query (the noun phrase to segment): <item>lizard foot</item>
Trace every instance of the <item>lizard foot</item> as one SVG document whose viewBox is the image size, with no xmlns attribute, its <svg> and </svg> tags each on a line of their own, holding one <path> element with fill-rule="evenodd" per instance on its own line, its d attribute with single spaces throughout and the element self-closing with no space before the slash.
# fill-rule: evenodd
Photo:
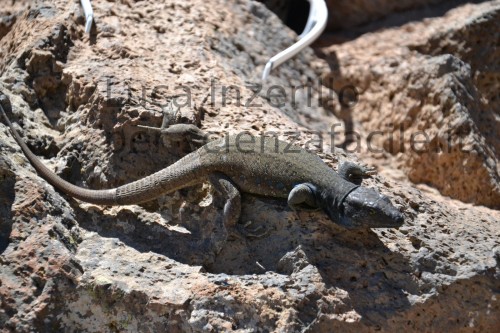
<svg viewBox="0 0 500 333">
<path fill-rule="evenodd" d="M 271 229 L 262 226 L 258 226 L 254 228 L 250 228 L 253 222 L 250 221 L 244 224 L 237 224 L 236 228 L 240 234 L 246 238 L 261 238 L 269 234 L 270 230 Z"/>
<path fill-rule="evenodd" d="M 374 167 L 370 167 L 363 165 L 359 165 L 352 162 L 344 161 L 340 163 L 337 173 L 343 178 L 348 181 L 358 185 L 361 184 L 363 178 L 367 178 L 376 173 L 376 169 Z"/>
</svg>

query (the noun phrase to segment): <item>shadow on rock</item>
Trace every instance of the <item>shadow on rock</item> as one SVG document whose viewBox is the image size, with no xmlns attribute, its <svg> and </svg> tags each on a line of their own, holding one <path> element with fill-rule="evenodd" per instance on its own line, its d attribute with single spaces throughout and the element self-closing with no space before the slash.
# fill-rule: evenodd
<svg viewBox="0 0 500 333">
<path fill-rule="evenodd" d="M 407 294 L 419 294 L 419 289 L 410 262 L 402 254 L 391 251 L 371 229 L 351 230 L 338 226 L 322 217 L 321 213 L 298 213 L 298 220 L 289 220 L 292 215 L 285 206 L 275 205 L 274 210 L 266 199 L 267 207 L 258 207 L 263 203 L 258 200 L 252 207 L 253 212 L 243 216 L 257 219 L 257 210 L 270 217 L 266 222 L 271 231 L 262 238 L 230 240 L 218 255 L 214 264 L 208 270 L 213 273 L 222 273 L 239 275 L 260 274 L 271 271 L 287 275 L 300 274 L 305 267 L 312 265 L 318 272 L 326 288 L 339 288 L 347 291 L 348 299 L 344 301 L 368 322 L 380 322 L 381 317 L 389 318 L 396 312 L 402 311 L 410 307 Z M 394 232 L 390 229 L 381 229 L 383 233 L 389 234 Z"/>
<path fill-rule="evenodd" d="M 143 216 L 150 213 L 139 213 L 133 210 L 132 206 L 119 209 L 116 214 L 107 215 L 75 207 L 81 227 L 105 237 L 117 238 L 129 246 L 141 252 L 152 251 L 188 265 L 203 265 L 208 272 L 215 274 L 243 275 L 262 274 L 271 271 L 286 275 L 294 275 L 293 280 L 300 280 L 300 274 L 310 274 L 311 268 L 317 271 L 318 278 L 327 289 L 336 288 L 345 290 L 349 294 L 345 304 L 350 306 L 368 322 L 380 322 L 380 318 L 390 318 L 394 313 L 409 308 L 407 293 L 418 294 L 419 290 L 412 275 L 412 269 L 407 259 L 401 254 L 392 252 L 371 229 L 349 230 L 334 224 L 321 213 L 292 213 L 281 200 L 255 198 L 245 195 L 241 223 L 250 224 L 255 230 L 264 230 L 262 237 L 245 237 L 231 229 L 227 237 L 221 223 L 221 212 L 213 207 L 205 207 L 200 222 L 189 226 L 190 233 L 163 225 Z M 383 233 L 391 233 L 391 229 L 384 229 Z"/>
<path fill-rule="evenodd" d="M 11 211 L 15 196 L 14 185 L 15 187 L 16 177 L 9 162 L 7 148 L 8 147 L 3 140 L 0 143 L 0 152 L 2 153 L 0 156 L 0 254 L 4 252 L 8 245 L 13 224 Z M 2 109 L 6 109 L 7 113 L 11 111 L 10 101 L 6 103 L 5 96 L 4 97 L 0 91 L 0 101 L 2 105 Z M 2 124 L 4 124 L 3 119 L 2 120 Z"/>
<path fill-rule="evenodd" d="M 348 300 L 344 301 L 357 312 L 367 324 L 384 322 L 396 312 L 407 310 L 411 306 L 406 295 L 420 293 L 411 265 L 407 258 L 397 252 L 393 252 L 382 242 L 377 234 L 370 229 L 362 230 L 347 230 L 340 227 L 334 226 L 331 233 L 325 233 L 321 234 L 315 244 L 303 247 L 305 253 L 311 264 L 317 268 L 327 288 L 339 288 L 345 290 L 348 294 Z M 391 233 L 392 229 L 384 229 L 383 233 Z"/>
<path fill-rule="evenodd" d="M 8 245 L 11 232 L 12 228 L 12 218 L 11 213 L 12 207 L 15 197 L 15 193 L 14 188 L 16 180 L 14 174 L 7 166 L 4 162 L 0 156 L 0 254 L 4 252 Z"/>
<path fill-rule="evenodd" d="M 150 213 L 134 206 L 122 207 L 112 214 L 108 214 L 90 209 L 84 210 L 77 205 L 72 205 L 78 217 L 79 225 L 88 231 L 97 232 L 101 237 L 116 238 L 139 252 L 153 252 L 165 256 L 182 263 L 190 265 L 211 265 L 223 245 L 227 235 L 223 227 L 221 217 L 217 214 L 212 218 L 205 216 L 206 220 L 189 226 L 189 230 L 179 225 L 172 225 L 163 223 L 160 213 Z"/>
</svg>

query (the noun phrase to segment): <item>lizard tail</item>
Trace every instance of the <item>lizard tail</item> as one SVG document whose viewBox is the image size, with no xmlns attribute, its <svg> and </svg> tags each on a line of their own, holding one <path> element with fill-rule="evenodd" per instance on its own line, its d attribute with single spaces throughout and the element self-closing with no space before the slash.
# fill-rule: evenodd
<svg viewBox="0 0 500 333">
<path fill-rule="evenodd" d="M 116 188 L 104 190 L 94 190 L 82 188 L 74 185 L 64 180 L 44 165 L 40 159 L 30 150 L 10 121 L 0 102 L 0 111 L 14 138 L 21 148 L 27 158 L 40 175 L 44 179 L 61 192 L 85 202 L 102 205 L 117 205 L 136 204 L 148 201 L 156 198 L 163 194 L 172 192 L 178 189 L 192 185 L 201 181 L 206 171 L 201 165 L 198 152 L 193 152 L 170 166 L 151 175 L 125 185 Z"/>
<path fill-rule="evenodd" d="M 64 180 L 44 165 L 40 159 L 30 150 L 21 137 L 8 118 L 0 102 L 0 112 L 4 120 L 8 126 L 15 140 L 21 148 L 27 158 L 42 178 L 43 178 L 58 190 L 69 195 L 70 196 L 86 202 L 105 205 L 116 205 L 116 189 L 104 190 L 92 190 L 79 187 L 72 184 Z"/>
<path fill-rule="evenodd" d="M 116 202 L 120 205 L 135 204 L 149 201 L 158 197 L 163 194 L 172 192 L 178 189 L 193 185 L 202 181 L 209 170 L 201 165 L 198 151 L 194 151 L 171 165 L 153 174 L 133 182 L 121 186 L 116 189 Z"/>
</svg>

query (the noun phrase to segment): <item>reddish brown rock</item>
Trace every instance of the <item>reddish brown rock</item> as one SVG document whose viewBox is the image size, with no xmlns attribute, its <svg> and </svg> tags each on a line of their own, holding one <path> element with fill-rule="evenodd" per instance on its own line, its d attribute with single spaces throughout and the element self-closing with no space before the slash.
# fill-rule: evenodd
<svg viewBox="0 0 500 333">
<path fill-rule="evenodd" d="M 431 187 L 411 184 L 398 167 L 417 170 L 413 155 L 402 154 L 379 139 L 384 153 L 374 156 L 362 150 L 358 156 L 379 166 L 380 174 L 365 182 L 389 195 L 406 216 L 401 229 L 346 230 L 334 224 L 320 212 L 293 212 L 281 201 L 244 195 L 242 221 L 269 230 L 263 238 L 226 237 L 220 225 L 221 204 L 208 183 L 175 192 L 141 206 L 103 207 L 84 204 L 59 193 L 37 176 L 2 123 L 0 130 L 0 330 L 7 332 L 83 331 L 88 332 L 314 331 L 462 331 L 467 332 L 494 331 L 500 326 L 499 283 L 499 211 L 446 198 Z M 174 96 L 186 97 L 181 85 L 191 88 L 191 105 L 182 106 L 178 120 L 218 133 L 277 131 L 282 137 L 293 138 L 291 131 L 302 131 L 298 141 L 302 146 L 324 132 L 350 114 L 337 100 L 326 97 L 332 91 L 316 83 L 322 75 L 329 75 L 329 66 L 309 49 L 275 71 L 254 99 L 247 104 L 268 58 L 292 43 L 296 36 L 259 2 L 191 1 L 120 2 L 92 1 L 97 20 L 92 35 L 85 35 L 79 2 L 57 0 L 36 2 L 28 8 L 11 9 L 17 18 L 0 41 L 0 91 L 11 98 L 13 118 L 26 141 L 48 166 L 73 183 L 97 189 L 123 184 L 164 167 L 193 149 L 187 142 L 172 142 L 138 128 L 137 124 L 160 126 L 162 106 Z M 390 105 L 388 93 L 394 92 L 393 100 L 418 112 L 394 116 L 402 123 L 408 118 L 409 131 L 425 125 L 439 138 L 439 116 L 446 125 L 456 122 L 471 129 L 459 134 L 489 154 L 495 148 L 470 117 L 471 106 L 482 108 L 484 88 L 474 73 L 488 69 L 479 62 L 475 68 L 460 54 L 446 55 L 422 48 L 433 32 L 416 23 L 414 38 L 397 49 L 390 38 L 369 43 L 368 36 L 323 51 L 342 75 L 331 86 L 337 95 L 348 84 L 355 84 L 363 92 L 350 124 L 363 133 L 386 120 L 378 107 Z M 339 159 L 357 159 L 339 148 L 330 153 L 327 139 L 321 156 L 334 167 Z M 491 11 L 492 4 L 458 7 L 456 16 Z M 477 164 L 477 172 L 489 171 L 480 155 L 475 160 L 459 154 L 453 160 Z M 268 94 L 273 85 L 285 88 L 286 96 Z M 413 79 L 409 82 L 389 79 L 403 75 Z M 395 28 L 392 36 L 409 39 Z M 223 87 L 239 87 L 226 90 L 226 99 L 222 98 Z M 211 87 L 218 91 L 212 104 Z M 307 82 L 314 82 L 308 97 Z M 385 55 L 377 60 L 373 52 Z M 377 87 L 379 81 L 391 87 Z M 444 17 L 443 30 L 449 25 Z"/>
<path fill-rule="evenodd" d="M 371 156 L 379 157 L 384 156 L 383 160 L 391 159 L 393 164 L 404 170 L 412 182 L 429 184 L 439 189 L 442 194 L 464 201 L 496 208 L 500 207 L 500 148 L 498 134 L 500 128 L 498 94 L 500 86 L 497 68 L 499 47 L 493 41 L 492 31 L 498 31 L 500 7 L 499 2 L 487 2 L 480 5 L 467 5 L 451 11 L 444 17 L 431 19 L 361 36 L 354 41 L 329 47 L 323 50 L 336 70 L 327 75 L 327 82 L 334 87 L 348 82 L 359 88 L 359 103 L 345 114 L 354 131 L 361 133 L 364 141 L 372 142 Z M 365 144 L 364 151 L 371 147 Z"/>
</svg>

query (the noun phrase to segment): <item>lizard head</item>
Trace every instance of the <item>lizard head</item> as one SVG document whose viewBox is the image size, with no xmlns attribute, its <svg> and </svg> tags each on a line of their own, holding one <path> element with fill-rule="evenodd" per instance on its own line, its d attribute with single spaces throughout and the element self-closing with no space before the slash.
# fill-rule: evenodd
<svg viewBox="0 0 500 333">
<path fill-rule="evenodd" d="M 363 187 L 358 187 L 347 195 L 341 204 L 340 209 L 340 224 L 348 228 L 354 228 L 366 226 L 370 228 L 392 228 L 399 227 L 403 224 L 404 220 L 403 214 L 393 206 L 389 198 L 381 194 L 374 189 Z"/>
</svg>

